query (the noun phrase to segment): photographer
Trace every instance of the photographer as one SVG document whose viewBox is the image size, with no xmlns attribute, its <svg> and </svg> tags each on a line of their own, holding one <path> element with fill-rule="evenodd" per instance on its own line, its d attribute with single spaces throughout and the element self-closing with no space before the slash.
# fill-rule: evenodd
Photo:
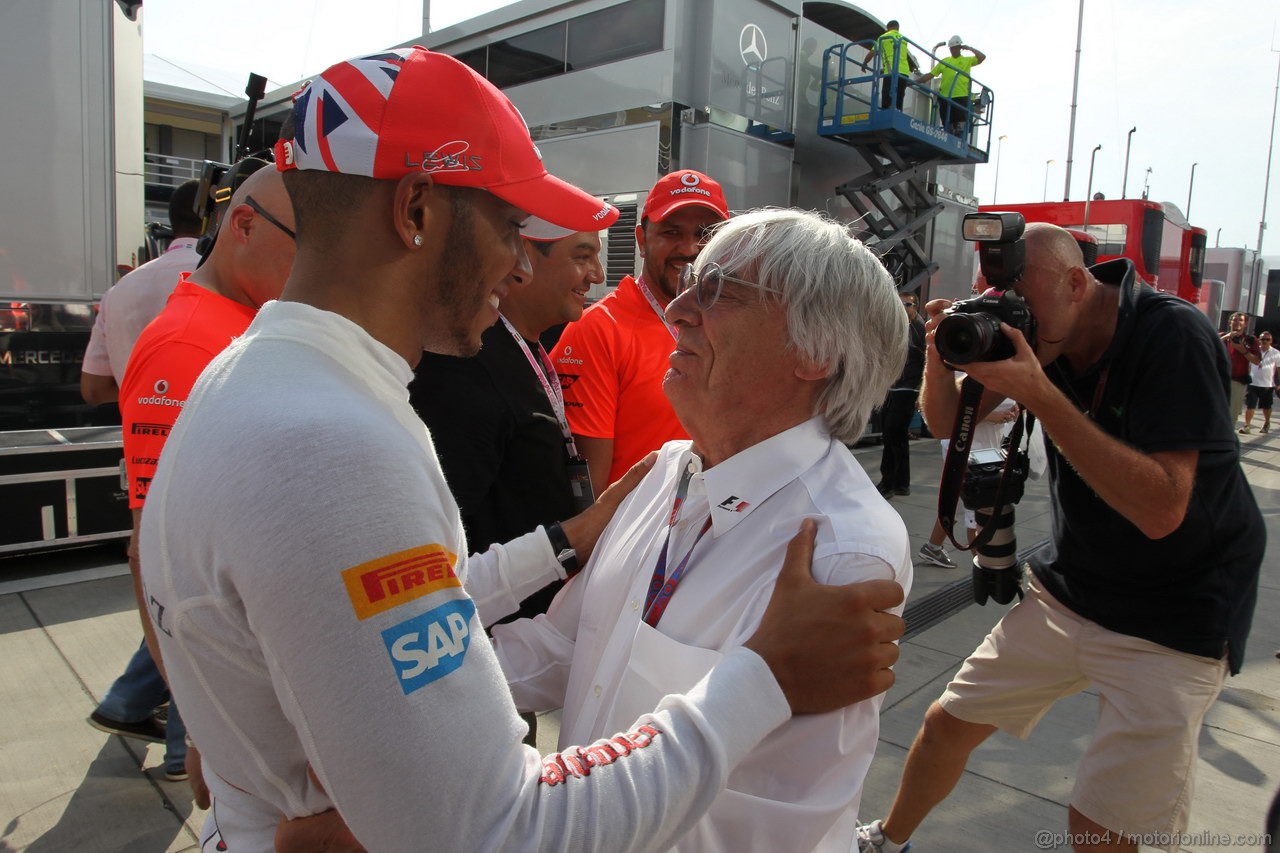
<svg viewBox="0 0 1280 853">
<path fill-rule="evenodd" d="M 967 364 L 968 375 L 986 388 L 979 418 L 1008 396 L 1036 415 L 1046 432 L 1053 529 L 1051 544 L 1032 558 L 1029 589 L 965 663 L 927 715 L 907 759 L 901 784 L 888 818 L 860 828 L 860 850 L 896 851 L 959 780 L 970 753 L 998 728 L 1023 739 L 1056 700 L 1093 686 L 1101 700 L 1095 735 L 1080 764 L 1069 810 L 1070 832 L 1104 841 L 1088 850 L 1137 850 L 1133 835 L 1183 832 L 1187 826 L 1200 723 L 1229 672 L 1238 672 L 1253 611 L 1265 535 L 1260 513 L 1239 466 L 1229 413 L 1227 355 L 1205 317 L 1187 302 L 1141 285 L 1130 262 L 1122 259 L 1087 269 L 1072 235 L 1054 226 L 1032 223 L 1025 232 L 1026 267 L 1015 287 L 1037 322 L 1038 350 L 1008 324 L 1000 327 L 1015 349 L 1012 357 Z M 931 430 L 945 432 L 957 414 L 956 377 L 940 357 L 934 339 L 946 301 L 930 302 L 923 408 Z"/>
</svg>

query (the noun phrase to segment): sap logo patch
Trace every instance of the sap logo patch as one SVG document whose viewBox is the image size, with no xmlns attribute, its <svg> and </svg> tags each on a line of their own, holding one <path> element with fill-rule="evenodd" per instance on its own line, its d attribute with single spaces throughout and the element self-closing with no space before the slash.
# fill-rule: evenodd
<svg viewBox="0 0 1280 853">
<path fill-rule="evenodd" d="M 443 589 L 462 586 L 454 571 L 457 556 L 440 545 L 434 543 L 384 556 L 343 571 L 342 576 L 356 616 L 360 620 Z"/>
<path fill-rule="evenodd" d="M 383 631 L 382 636 L 403 692 L 407 695 L 453 672 L 462 666 L 470 641 L 470 622 L 475 613 L 475 605 L 469 598 L 450 602 Z"/>
</svg>

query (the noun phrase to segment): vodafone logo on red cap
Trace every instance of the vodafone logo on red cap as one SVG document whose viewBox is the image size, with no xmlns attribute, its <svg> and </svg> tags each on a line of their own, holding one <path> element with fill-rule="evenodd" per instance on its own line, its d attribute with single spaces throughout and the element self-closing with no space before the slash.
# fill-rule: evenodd
<svg viewBox="0 0 1280 853">
<path fill-rule="evenodd" d="M 684 170 L 663 176 L 653 187 L 646 202 L 644 216 L 655 221 L 662 221 L 677 209 L 690 205 L 699 205 L 713 210 L 723 218 L 729 217 L 727 205 L 721 186 L 711 177 L 692 170 Z"/>
<path fill-rule="evenodd" d="M 685 194 L 692 193 L 711 198 L 713 194 L 707 189 L 700 186 L 702 182 L 700 176 L 695 173 L 689 172 L 679 176 L 679 181 L 682 186 L 671 188 L 668 192 L 668 197 L 675 198 Z"/>
</svg>

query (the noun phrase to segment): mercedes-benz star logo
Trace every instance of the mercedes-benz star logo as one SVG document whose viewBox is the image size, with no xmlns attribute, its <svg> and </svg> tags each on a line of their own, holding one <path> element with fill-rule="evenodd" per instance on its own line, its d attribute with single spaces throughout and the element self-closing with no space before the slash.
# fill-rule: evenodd
<svg viewBox="0 0 1280 853">
<path fill-rule="evenodd" d="M 763 63 L 768 57 L 766 37 L 760 27 L 752 22 L 743 27 L 740 34 L 740 54 L 745 65 L 749 67 Z"/>
</svg>

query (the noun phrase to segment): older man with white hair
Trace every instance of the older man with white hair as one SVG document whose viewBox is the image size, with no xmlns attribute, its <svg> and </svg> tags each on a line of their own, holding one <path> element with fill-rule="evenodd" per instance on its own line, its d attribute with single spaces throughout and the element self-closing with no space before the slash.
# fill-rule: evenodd
<svg viewBox="0 0 1280 853">
<path fill-rule="evenodd" d="M 882 578 L 910 587 L 912 572 L 907 532 L 844 444 L 855 439 L 896 375 L 905 355 L 906 329 L 891 278 L 873 255 L 840 224 L 803 211 L 770 209 L 745 214 L 720 225 L 695 262 L 682 270 L 680 292 L 665 314 L 679 335 L 663 388 L 692 440 L 668 442 L 653 469 L 620 507 L 583 573 L 562 590 L 547 615 L 494 628 L 497 650 L 519 708 L 538 711 L 564 707 L 561 744 L 584 743 L 618 732 L 665 695 L 684 692 L 755 631 L 773 589 L 788 541 L 805 518 L 818 523 L 812 576 L 827 585 Z M 775 730 L 735 769 L 708 812 L 673 848 L 680 851 L 792 850 L 854 850 L 857 807 L 878 737 L 879 696 L 836 712 L 792 719 Z"/>
</svg>

